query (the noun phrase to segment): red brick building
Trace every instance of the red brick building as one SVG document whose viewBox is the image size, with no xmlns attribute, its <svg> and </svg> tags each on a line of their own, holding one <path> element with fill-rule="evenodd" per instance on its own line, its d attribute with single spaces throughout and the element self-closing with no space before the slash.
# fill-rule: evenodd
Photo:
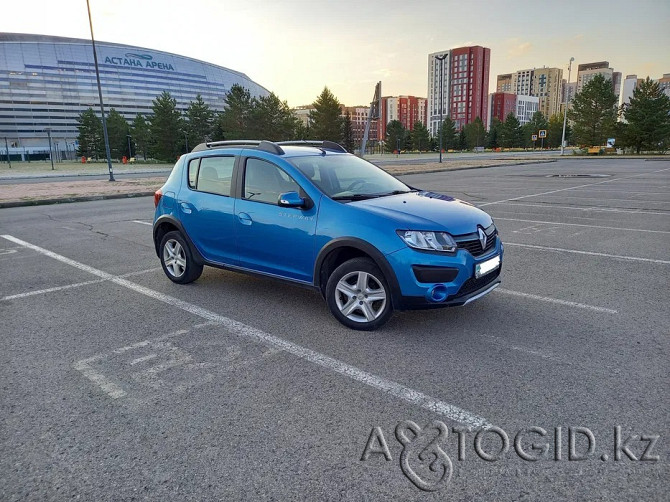
<svg viewBox="0 0 670 502">
<path fill-rule="evenodd" d="M 496 92 L 491 94 L 491 113 L 490 115 L 491 119 L 496 118 L 502 122 L 504 122 L 508 114 L 516 112 L 516 95 L 512 93 Z"/>
<path fill-rule="evenodd" d="M 455 121 L 458 130 L 480 117 L 486 128 L 488 117 L 488 101 L 490 54 L 490 49 L 479 46 L 451 49 L 451 87 L 449 108 L 451 119 Z"/>
<path fill-rule="evenodd" d="M 386 134 L 386 127 L 388 123 L 394 120 L 400 121 L 407 130 L 413 130 L 415 122 L 421 122 L 425 127 L 427 123 L 427 98 L 411 96 L 388 96 L 382 97 L 381 112 L 381 126 L 379 129 L 377 138 L 382 141 Z"/>
</svg>

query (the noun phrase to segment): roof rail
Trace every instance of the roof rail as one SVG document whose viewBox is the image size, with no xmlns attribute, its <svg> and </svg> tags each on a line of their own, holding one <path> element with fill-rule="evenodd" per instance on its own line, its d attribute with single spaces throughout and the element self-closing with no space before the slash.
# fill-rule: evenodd
<svg viewBox="0 0 670 502">
<path fill-rule="evenodd" d="M 347 153 L 346 149 L 338 143 L 326 140 L 325 141 L 305 140 L 297 140 L 293 141 L 287 141 L 277 142 L 276 145 L 295 146 L 313 146 L 319 148 L 340 152 Z"/>
<path fill-rule="evenodd" d="M 223 141 L 218 141 L 202 143 L 193 148 L 191 152 L 205 151 L 214 148 L 239 147 L 253 147 L 256 149 L 280 155 L 284 154 L 284 150 L 275 143 L 264 140 L 225 140 Z"/>
</svg>

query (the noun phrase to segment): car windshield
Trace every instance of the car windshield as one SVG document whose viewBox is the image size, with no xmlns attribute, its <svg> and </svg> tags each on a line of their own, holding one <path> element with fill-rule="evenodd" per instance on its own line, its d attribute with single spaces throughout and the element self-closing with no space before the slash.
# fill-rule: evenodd
<svg viewBox="0 0 670 502">
<path fill-rule="evenodd" d="M 290 162 L 297 168 L 328 196 L 336 200 L 352 200 L 370 198 L 409 192 L 411 188 L 376 166 L 353 155 L 326 155 L 324 156 L 311 156 L 291 158 Z"/>
</svg>

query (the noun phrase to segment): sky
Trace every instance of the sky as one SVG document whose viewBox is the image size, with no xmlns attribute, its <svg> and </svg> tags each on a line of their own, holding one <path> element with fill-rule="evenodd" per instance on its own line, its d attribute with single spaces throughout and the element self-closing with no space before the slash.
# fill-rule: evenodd
<svg viewBox="0 0 670 502">
<path fill-rule="evenodd" d="M 670 0 L 506 0 L 335 0 L 187 0 L 90 0 L 96 40 L 122 43 L 184 55 L 240 71 L 293 107 L 312 103 L 326 86 L 347 106 L 366 105 L 373 99 L 375 83 L 382 80 L 382 95 L 427 96 L 427 54 L 461 46 L 480 45 L 491 49 L 490 92 L 494 92 L 496 75 L 542 66 L 563 68 L 566 79 L 569 57 L 574 57 L 572 81 L 576 79 L 577 64 L 607 60 L 615 71 L 656 79 L 670 72 Z M 90 39 L 86 0 L 4 0 L 0 15 L 0 32 L 30 33 Z"/>
</svg>

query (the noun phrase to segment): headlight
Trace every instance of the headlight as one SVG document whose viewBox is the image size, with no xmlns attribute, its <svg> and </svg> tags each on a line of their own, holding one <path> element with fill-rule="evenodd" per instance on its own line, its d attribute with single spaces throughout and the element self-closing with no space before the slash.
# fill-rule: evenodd
<svg viewBox="0 0 670 502">
<path fill-rule="evenodd" d="M 402 240 L 410 247 L 422 250 L 446 252 L 454 252 L 457 247 L 456 243 L 448 233 L 444 232 L 423 231 L 403 230 L 398 230 L 397 233 Z"/>
</svg>

